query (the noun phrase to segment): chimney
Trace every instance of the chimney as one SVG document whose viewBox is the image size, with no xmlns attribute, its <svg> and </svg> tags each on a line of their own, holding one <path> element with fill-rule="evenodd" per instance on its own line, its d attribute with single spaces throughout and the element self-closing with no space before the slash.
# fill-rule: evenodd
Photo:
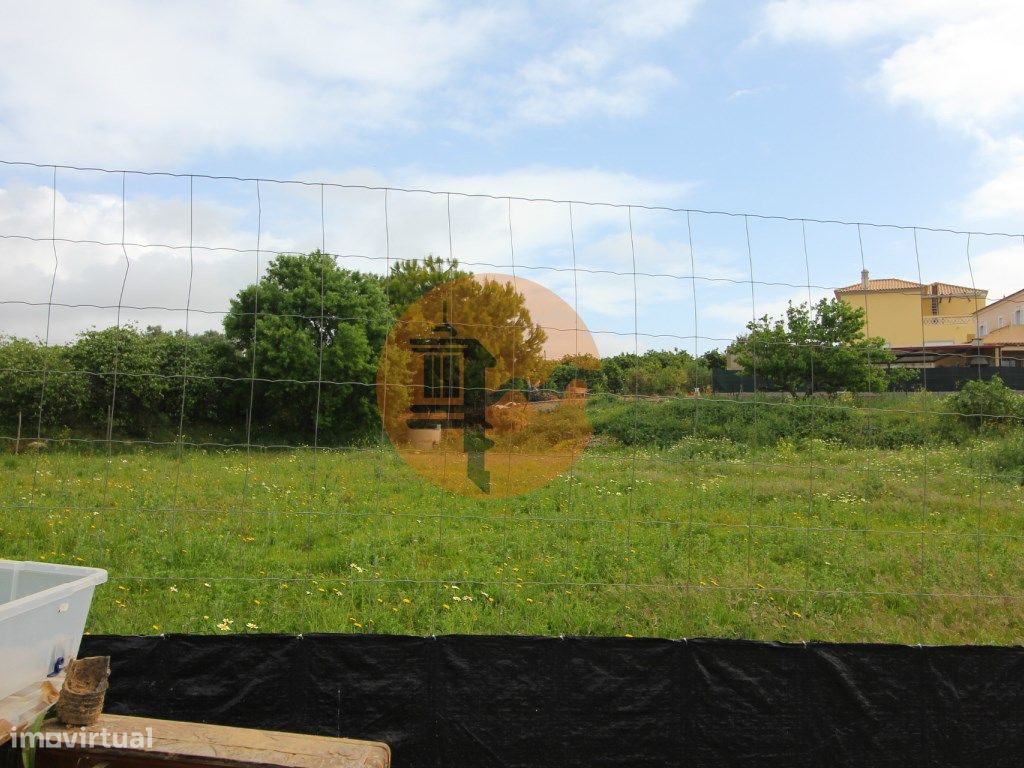
<svg viewBox="0 0 1024 768">
<path fill-rule="evenodd" d="M 868 290 L 869 286 L 869 272 L 867 269 L 863 269 L 861 273 L 861 282 L 863 290 Z"/>
</svg>

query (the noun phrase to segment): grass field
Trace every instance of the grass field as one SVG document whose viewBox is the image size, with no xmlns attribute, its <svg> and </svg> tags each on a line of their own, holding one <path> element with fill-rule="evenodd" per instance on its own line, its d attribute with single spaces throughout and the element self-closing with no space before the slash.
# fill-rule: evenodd
<svg viewBox="0 0 1024 768">
<path fill-rule="evenodd" d="M 333 632 L 581 634 L 942 643 L 1018 643 L 1024 626 L 1024 492 L 1016 476 L 1001 478 L 970 468 L 970 448 L 853 449 L 827 442 L 787 443 L 733 456 L 705 440 L 661 450 L 592 446 L 572 473 L 529 495 L 482 502 L 443 493 L 407 468 L 392 450 L 258 452 L 130 448 L 112 455 L 61 450 L 2 458 L 0 557 L 86 564 L 107 567 L 112 579 L 95 596 L 88 631 L 95 633 Z"/>
</svg>

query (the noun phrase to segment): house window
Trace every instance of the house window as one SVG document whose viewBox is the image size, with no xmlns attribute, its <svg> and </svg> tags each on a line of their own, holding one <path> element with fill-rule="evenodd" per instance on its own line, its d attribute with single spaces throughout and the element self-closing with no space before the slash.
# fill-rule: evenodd
<svg viewBox="0 0 1024 768">
<path fill-rule="evenodd" d="M 1024 324 L 1024 309 L 1018 309 L 1014 312 L 1013 319 L 1013 324 L 1018 325 Z"/>
<path fill-rule="evenodd" d="M 1006 326 L 1005 318 L 1001 315 L 998 319 L 998 328 L 1002 328 Z"/>
<path fill-rule="evenodd" d="M 987 324 L 980 324 L 978 327 L 978 336 L 983 337 L 987 335 Z"/>
</svg>

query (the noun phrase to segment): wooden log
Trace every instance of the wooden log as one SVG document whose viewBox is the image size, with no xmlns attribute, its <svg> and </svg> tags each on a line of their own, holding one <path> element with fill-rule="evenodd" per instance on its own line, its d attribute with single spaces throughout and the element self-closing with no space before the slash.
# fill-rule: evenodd
<svg viewBox="0 0 1024 768">
<path fill-rule="evenodd" d="M 37 768 L 87 768 L 101 763 L 110 768 L 194 768 L 198 766 L 217 766 L 224 768 L 280 767 L 285 768 L 390 768 L 390 749 L 385 743 L 330 737 L 103 714 L 95 725 L 82 728 L 67 727 L 55 720 L 46 721 L 39 735 L 51 741 L 75 739 L 72 745 L 54 749 L 42 746 L 37 752 Z"/>
</svg>

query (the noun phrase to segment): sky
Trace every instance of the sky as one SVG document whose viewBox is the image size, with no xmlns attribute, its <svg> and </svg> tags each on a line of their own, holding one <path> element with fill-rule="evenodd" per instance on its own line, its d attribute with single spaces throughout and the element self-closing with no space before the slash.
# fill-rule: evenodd
<svg viewBox="0 0 1024 768">
<path fill-rule="evenodd" d="M 275 252 L 325 248 L 345 267 L 383 271 L 394 260 L 450 254 L 475 271 L 521 275 L 557 292 L 591 327 L 601 353 L 677 347 L 696 352 L 726 345 L 752 317 L 782 312 L 789 301 L 814 300 L 859 279 L 863 267 L 873 276 L 953 282 L 988 289 L 993 300 L 1024 285 L 1024 3 L 1013 0 L 821 0 L 513 3 L 383 2 L 220 3 L 18 3 L 0 0 L 0 160 L 190 174 L 197 178 L 57 170 L 25 166 L 0 164 L 0 332 L 63 342 L 85 327 L 132 323 L 199 330 L 218 327 L 229 297 L 258 275 Z M 801 222 L 800 218 L 1018 235 L 970 235 L 908 229 Z M 208 175 L 307 181 L 305 185 L 207 179 Z"/>
</svg>

